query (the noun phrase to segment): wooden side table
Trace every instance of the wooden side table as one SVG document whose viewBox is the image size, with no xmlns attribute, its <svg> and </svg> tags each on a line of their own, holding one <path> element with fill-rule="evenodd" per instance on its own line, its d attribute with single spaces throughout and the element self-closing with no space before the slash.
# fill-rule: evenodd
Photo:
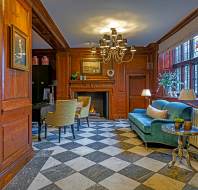
<svg viewBox="0 0 198 190">
<path fill-rule="evenodd" d="M 195 170 L 192 166 L 190 161 L 190 157 L 191 151 L 189 150 L 190 144 L 189 139 L 191 136 L 195 136 L 198 135 L 198 128 L 192 127 L 192 129 L 188 131 L 184 130 L 184 128 L 179 129 L 175 129 L 175 128 L 174 124 L 165 124 L 162 126 L 162 130 L 167 133 L 175 135 L 179 136 L 178 137 L 178 146 L 177 148 L 173 150 L 172 155 L 172 161 L 169 165 L 169 167 L 175 166 L 174 165 L 176 161 L 177 156 L 178 158 L 181 163 L 183 158 L 186 159 L 188 165 L 190 169 Z"/>
</svg>

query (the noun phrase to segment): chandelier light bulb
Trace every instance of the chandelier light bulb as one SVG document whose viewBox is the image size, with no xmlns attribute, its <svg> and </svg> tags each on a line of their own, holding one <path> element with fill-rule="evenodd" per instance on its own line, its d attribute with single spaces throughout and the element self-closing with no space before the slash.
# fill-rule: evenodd
<svg viewBox="0 0 198 190">
<path fill-rule="evenodd" d="M 117 36 L 117 42 L 121 42 L 123 39 L 122 40 L 122 36 L 123 35 L 119 34 Z"/>
<path fill-rule="evenodd" d="M 134 46 L 131 46 L 131 47 L 130 51 L 133 52 L 137 51 L 136 50 Z"/>
<path fill-rule="evenodd" d="M 112 32 L 112 36 L 117 36 L 117 32 L 115 28 L 111 28 Z"/>
</svg>

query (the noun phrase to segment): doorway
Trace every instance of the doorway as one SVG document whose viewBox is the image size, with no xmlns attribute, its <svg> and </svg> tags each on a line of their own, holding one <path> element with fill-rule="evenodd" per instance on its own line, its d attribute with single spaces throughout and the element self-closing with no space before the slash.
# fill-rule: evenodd
<svg viewBox="0 0 198 190">
<path fill-rule="evenodd" d="M 146 75 L 143 75 L 139 76 L 130 76 L 129 79 L 129 110 L 131 111 L 136 108 L 145 108 L 147 106 L 147 102 L 144 97 L 141 96 L 142 90 L 146 88 L 147 84 L 147 79 Z"/>
</svg>

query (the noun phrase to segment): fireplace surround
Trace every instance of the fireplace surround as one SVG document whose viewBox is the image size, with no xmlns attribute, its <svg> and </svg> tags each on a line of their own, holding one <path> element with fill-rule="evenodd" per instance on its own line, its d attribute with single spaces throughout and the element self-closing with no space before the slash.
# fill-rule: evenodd
<svg viewBox="0 0 198 190">
<path fill-rule="evenodd" d="M 109 117 L 108 112 L 109 114 L 109 105 L 108 101 L 109 99 L 108 92 L 75 92 L 74 97 L 77 98 L 79 96 L 89 96 L 91 97 L 90 116 L 106 118 L 108 119 Z"/>
<path fill-rule="evenodd" d="M 69 85 L 70 93 L 70 98 L 76 98 L 78 94 L 79 95 L 87 95 L 92 97 L 92 102 L 94 107 L 95 106 L 96 111 L 100 113 L 100 116 L 108 119 L 112 119 L 112 111 L 111 113 L 112 107 L 112 100 L 113 86 L 115 82 L 114 80 L 108 80 L 110 79 L 106 80 L 80 80 L 70 81 Z"/>
</svg>

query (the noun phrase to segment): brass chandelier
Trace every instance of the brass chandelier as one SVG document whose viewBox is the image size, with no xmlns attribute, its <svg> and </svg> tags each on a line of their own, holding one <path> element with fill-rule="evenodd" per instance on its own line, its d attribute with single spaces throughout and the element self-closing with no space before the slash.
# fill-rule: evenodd
<svg viewBox="0 0 198 190">
<path fill-rule="evenodd" d="M 111 62 L 112 63 L 116 63 L 121 64 L 119 63 L 129 62 L 133 60 L 134 54 L 136 50 L 134 47 L 135 46 L 128 47 L 127 44 L 127 39 L 125 38 L 120 34 L 118 34 L 116 29 L 115 28 L 111 28 L 111 35 L 105 34 L 104 35 L 99 41 L 100 54 L 102 58 L 103 62 L 103 63 L 107 63 Z M 95 54 L 97 50 L 96 47 L 92 47 L 91 50 L 92 53 Z"/>
</svg>

